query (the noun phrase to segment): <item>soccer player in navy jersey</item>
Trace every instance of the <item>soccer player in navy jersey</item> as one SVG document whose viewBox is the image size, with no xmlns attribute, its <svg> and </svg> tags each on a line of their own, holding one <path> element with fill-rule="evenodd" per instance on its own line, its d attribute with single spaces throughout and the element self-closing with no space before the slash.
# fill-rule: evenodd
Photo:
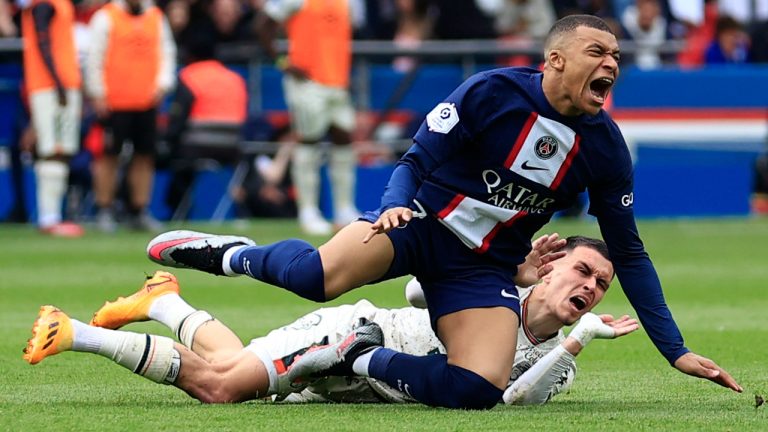
<svg viewBox="0 0 768 432">
<path fill-rule="evenodd" d="M 257 247 L 247 238 L 182 231 L 163 233 L 148 245 L 149 258 L 164 265 L 197 269 L 220 275 L 244 274 L 287 289 L 307 299 L 325 302 L 361 285 L 409 274 L 417 276 L 423 287 L 433 326 L 447 353 L 443 356 L 414 357 L 376 346 L 377 331 L 370 324 L 355 331 L 316 365 L 330 375 L 354 373 L 379 379 L 429 405 L 462 408 L 489 408 L 499 402 L 515 353 L 520 307 L 515 285 L 517 267 L 531 248 L 531 237 L 549 221 L 554 213 L 572 205 L 580 191 L 589 191 L 591 215 L 596 216 L 623 289 L 648 334 L 663 356 L 678 370 L 740 392 L 739 384 L 713 361 L 688 350 L 666 304 L 658 277 L 639 237 L 633 214 L 633 171 L 630 156 L 620 131 L 602 107 L 619 74 L 619 44 L 604 21 L 594 16 L 574 15 L 558 20 L 545 41 L 545 66 L 543 72 L 525 68 L 506 68 L 482 72 L 471 77 L 428 114 L 411 147 L 396 166 L 377 211 L 367 213 L 317 249 L 298 239 Z M 597 269 L 589 268 L 590 281 L 582 286 L 586 294 L 599 289 L 607 277 Z M 573 301 L 574 310 L 589 306 L 588 301 Z"/>
</svg>

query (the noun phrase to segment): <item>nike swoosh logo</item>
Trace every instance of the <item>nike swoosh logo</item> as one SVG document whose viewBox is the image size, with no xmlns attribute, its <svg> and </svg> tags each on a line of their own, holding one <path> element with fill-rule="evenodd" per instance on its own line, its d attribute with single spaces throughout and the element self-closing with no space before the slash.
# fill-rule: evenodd
<svg viewBox="0 0 768 432">
<path fill-rule="evenodd" d="M 540 167 L 529 165 L 528 166 L 528 161 L 524 161 L 522 165 L 522 169 L 527 170 L 536 170 L 541 171 L 548 170 L 548 168 Z"/>
<path fill-rule="evenodd" d="M 501 296 L 505 298 L 511 298 L 518 299 L 519 301 L 519 297 L 517 295 L 507 292 L 506 289 L 502 289 L 501 292 Z"/>
<path fill-rule="evenodd" d="M 172 281 L 171 277 L 165 276 L 161 276 L 160 278 L 164 280 L 161 282 L 157 282 L 149 284 L 145 284 L 147 285 L 145 286 L 147 291 L 152 291 L 153 288 L 164 284 Z"/>
<path fill-rule="evenodd" d="M 187 242 L 191 241 L 196 240 L 203 237 L 186 237 L 188 238 L 177 239 L 158 243 L 151 247 L 148 255 L 156 260 L 162 260 L 161 254 L 163 250 Z"/>
</svg>

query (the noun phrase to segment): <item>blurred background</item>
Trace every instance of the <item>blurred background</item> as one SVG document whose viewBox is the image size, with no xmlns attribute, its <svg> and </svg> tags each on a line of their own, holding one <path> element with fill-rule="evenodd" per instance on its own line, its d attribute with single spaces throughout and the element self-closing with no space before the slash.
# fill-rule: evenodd
<svg viewBox="0 0 768 432">
<path fill-rule="evenodd" d="M 353 35 L 350 92 L 356 113 L 356 125 L 351 137 L 357 158 L 355 204 L 360 211 L 376 208 L 395 161 L 410 146 L 410 139 L 428 112 L 473 72 L 512 65 L 538 67 L 542 61 L 542 38 L 556 19 L 569 14 L 589 13 L 606 19 L 620 39 L 622 72 L 608 106 L 631 148 L 636 166 L 635 210 L 639 217 L 743 216 L 768 213 L 768 163 L 766 159 L 768 115 L 768 0 L 350 0 L 349 6 Z M 158 143 L 150 212 L 158 221 L 216 221 L 256 217 L 296 217 L 295 199 L 285 157 L 277 156 L 294 141 L 281 83 L 283 72 L 274 58 L 267 55 L 257 42 L 266 0 L 160 0 L 157 4 L 165 14 L 176 47 L 178 68 L 189 63 L 201 38 L 214 47 L 214 57 L 245 80 L 247 91 L 246 117 L 237 144 L 237 158 L 202 155 L 193 163 L 194 176 L 180 183 L 174 176 L 175 155 L 167 135 L 174 96 L 168 92 L 157 110 Z M 32 0 L 0 1 L 0 222 L 35 223 L 36 213 L 33 135 L 23 82 L 21 14 Z M 92 188 L 91 164 L 104 140 L 85 97 L 82 117 L 81 150 L 71 161 L 64 217 L 88 227 L 97 217 Z M 88 21 L 104 3 L 94 0 L 75 2 L 75 37 L 82 65 L 92 40 Z M 330 220 L 333 211 L 329 175 L 323 168 L 319 208 Z M 288 51 L 285 35 L 279 33 L 275 48 L 278 54 Z M 123 182 L 118 190 L 117 212 L 129 186 Z M 564 216 L 581 217 L 583 208 Z"/>
</svg>

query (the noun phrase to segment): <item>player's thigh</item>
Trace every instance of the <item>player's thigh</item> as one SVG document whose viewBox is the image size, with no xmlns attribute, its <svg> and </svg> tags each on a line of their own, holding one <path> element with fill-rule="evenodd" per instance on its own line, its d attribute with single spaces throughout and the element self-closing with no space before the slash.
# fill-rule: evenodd
<svg viewBox="0 0 768 432">
<path fill-rule="evenodd" d="M 327 96 L 322 86 L 309 80 L 300 80 L 290 77 L 286 77 L 283 82 L 286 101 L 290 113 L 292 126 L 301 141 L 306 142 L 315 142 L 323 138 L 331 123 L 331 118 L 327 103 Z"/>
<path fill-rule="evenodd" d="M 383 234 L 376 235 L 367 243 L 361 242 L 371 228 L 371 222 L 358 221 L 346 226 L 330 240 L 319 248 L 324 274 L 326 298 L 331 299 L 352 289 L 371 282 L 384 276 L 391 266 L 394 256 L 394 248 L 388 236 Z"/>
<path fill-rule="evenodd" d="M 273 377 L 286 371 L 288 367 L 302 355 L 314 346 L 320 346 L 335 343 L 351 330 L 354 315 L 356 308 L 350 305 L 336 307 L 318 309 L 303 316 L 293 322 L 271 331 L 266 335 L 252 340 L 244 349 L 259 359 Z M 294 388 L 280 388 L 281 382 L 277 381 L 277 393 L 283 396 L 294 391 Z M 286 382 L 281 384 L 291 385 Z"/>
<path fill-rule="evenodd" d="M 518 316 L 513 310 L 506 307 L 492 307 L 467 309 L 442 316 L 437 322 L 438 334 L 446 349 L 449 364 L 461 367 L 472 371 L 480 375 L 501 389 L 505 388 L 508 382 L 514 361 L 519 320 Z"/>
<path fill-rule="evenodd" d="M 38 157 L 43 158 L 52 156 L 57 153 L 56 126 L 56 118 L 58 107 L 58 100 L 55 92 L 53 89 L 36 91 L 30 94 L 30 110 L 32 123 L 36 136 L 36 152 Z"/>
</svg>

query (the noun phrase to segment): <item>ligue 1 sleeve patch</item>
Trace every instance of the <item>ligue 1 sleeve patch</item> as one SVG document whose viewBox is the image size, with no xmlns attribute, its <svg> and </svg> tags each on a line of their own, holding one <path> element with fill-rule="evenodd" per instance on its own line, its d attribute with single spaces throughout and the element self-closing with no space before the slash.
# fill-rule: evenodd
<svg viewBox="0 0 768 432">
<path fill-rule="evenodd" d="M 427 124 L 430 131 L 439 133 L 446 134 L 459 122 L 459 118 L 458 113 L 453 103 L 440 103 L 426 116 Z"/>
</svg>

